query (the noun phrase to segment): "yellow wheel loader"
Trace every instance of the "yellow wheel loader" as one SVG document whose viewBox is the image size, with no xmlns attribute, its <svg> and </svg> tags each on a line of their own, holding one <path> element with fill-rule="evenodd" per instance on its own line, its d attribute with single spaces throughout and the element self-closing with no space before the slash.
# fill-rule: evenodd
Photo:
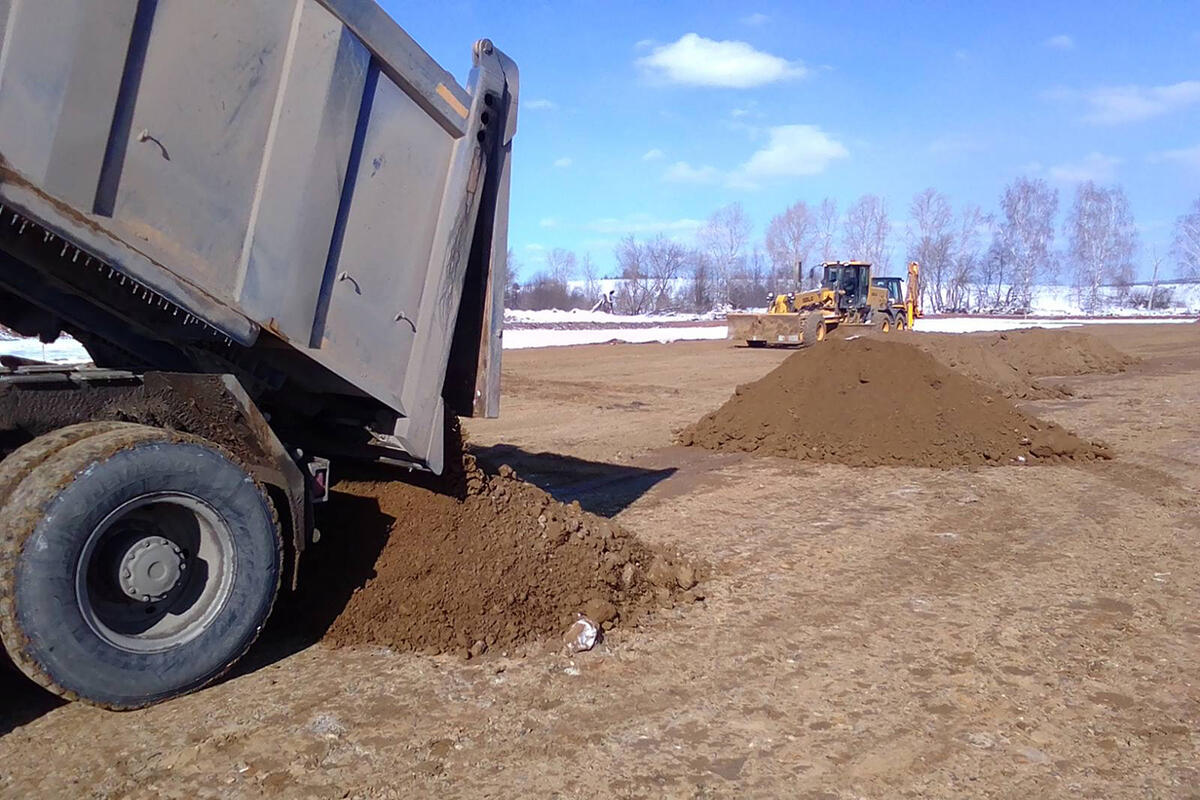
<svg viewBox="0 0 1200 800">
<path fill-rule="evenodd" d="M 728 339 L 745 340 L 750 347 L 781 346 L 809 346 L 823 340 L 828 333 L 840 326 L 873 327 L 883 332 L 909 328 L 905 300 L 900 295 L 901 278 L 871 278 L 871 264 L 863 262 L 846 261 L 823 263 L 823 279 L 820 287 L 811 291 L 772 295 L 765 313 L 734 313 L 728 315 Z"/>
</svg>

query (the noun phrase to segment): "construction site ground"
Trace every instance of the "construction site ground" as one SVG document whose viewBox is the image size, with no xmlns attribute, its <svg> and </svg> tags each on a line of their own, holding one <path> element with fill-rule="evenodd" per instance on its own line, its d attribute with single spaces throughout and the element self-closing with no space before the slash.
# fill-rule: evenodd
<svg viewBox="0 0 1200 800">
<path fill-rule="evenodd" d="M 699 595 L 613 629 L 595 650 L 568 658 L 555 643 L 472 658 L 315 643 L 292 628 L 285 599 L 265 636 L 233 675 L 201 693 L 136 712 L 114 713 L 59 701 L 15 676 L 0 675 L 0 795 L 5 797 L 272 798 L 548 797 L 1033 798 L 1200 798 L 1200 325 L 1099 325 L 1088 330 L 1140 360 L 1124 372 L 1063 378 L 1070 396 L 1015 403 L 1022 410 L 1109 445 L 1114 459 L 1062 464 L 966 468 L 858 467 L 673 445 L 675 432 L 723 404 L 737 385 L 760 379 L 792 353 L 716 342 L 571 347 L 506 353 L 503 419 L 465 424 L 479 462 L 493 471 L 503 463 L 556 497 L 615 520 L 650 545 L 685 554 L 705 567 Z M 320 523 L 326 537 L 358 537 L 375 548 L 392 520 L 359 504 L 353 531 L 326 516 Z M 367 578 L 372 558 L 355 559 Z"/>
</svg>

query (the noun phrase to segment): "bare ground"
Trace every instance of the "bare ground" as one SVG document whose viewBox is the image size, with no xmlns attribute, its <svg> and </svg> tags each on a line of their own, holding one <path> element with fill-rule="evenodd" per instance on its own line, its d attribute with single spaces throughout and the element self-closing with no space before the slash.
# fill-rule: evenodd
<svg viewBox="0 0 1200 800">
<path fill-rule="evenodd" d="M 1121 374 L 1063 378 L 1075 397 L 1024 404 L 1024 408 L 1113 447 L 1112 462 L 984 469 L 860 468 L 670 447 L 673 432 L 724 402 L 736 385 L 762 377 L 788 354 L 713 343 L 597 346 L 506 353 L 504 419 L 468 425 L 482 462 L 509 465 L 556 496 L 614 518 L 652 544 L 689 553 L 713 567 L 703 601 L 659 612 L 633 628 L 617 628 L 597 650 L 571 659 L 545 648 L 469 660 L 310 645 L 287 626 L 287 606 L 239 674 L 197 695 L 125 715 L 58 703 L 19 679 L 0 676 L 0 795 L 15 797 L 745 797 L 1200 797 L 1200 417 L 1200 325 L 1140 325 L 1089 328 L 1143 361 Z M 380 513 L 379 530 L 343 530 L 324 519 L 325 536 L 363 536 L 363 577 L 389 521 Z"/>
</svg>

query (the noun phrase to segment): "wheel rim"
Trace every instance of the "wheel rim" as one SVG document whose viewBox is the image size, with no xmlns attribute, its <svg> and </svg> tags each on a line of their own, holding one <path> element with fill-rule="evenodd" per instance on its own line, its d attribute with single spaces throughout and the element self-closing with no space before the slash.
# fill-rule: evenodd
<svg viewBox="0 0 1200 800">
<path fill-rule="evenodd" d="M 818 325 L 817 330 L 817 335 L 816 337 L 818 342 L 823 341 L 826 335 L 826 327 L 823 322 Z"/>
<path fill-rule="evenodd" d="M 90 533 L 76 565 L 76 598 L 80 612 L 94 633 L 111 645 L 130 652 L 161 652 L 188 642 L 203 632 L 220 612 L 231 594 L 234 572 L 233 532 L 219 514 L 200 498 L 186 493 L 167 492 L 144 495 L 127 502 L 108 514 Z"/>
</svg>

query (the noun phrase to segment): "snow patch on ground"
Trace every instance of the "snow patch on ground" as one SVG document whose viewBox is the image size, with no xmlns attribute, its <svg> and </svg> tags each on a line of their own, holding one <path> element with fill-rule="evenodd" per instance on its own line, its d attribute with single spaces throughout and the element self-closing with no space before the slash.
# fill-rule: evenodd
<svg viewBox="0 0 1200 800">
<path fill-rule="evenodd" d="M 538 310 L 521 310 L 505 309 L 504 318 L 506 323 L 552 324 L 567 323 L 622 323 L 626 324 L 665 323 L 676 323 L 684 321 L 701 321 L 715 319 L 722 315 L 714 311 L 704 314 L 677 314 L 619 315 L 581 309 L 565 310 L 556 309 Z"/>
<path fill-rule="evenodd" d="M 603 343 L 615 340 L 623 342 L 638 343 L 657 342 L 661 343 L 685 340 L 718 340 L 727 338 L 726 326 L 703 326 L 705 327 L 615 328 L 584 330 L 531 329 L 506 330 L 503 335 L 503 347 L 507 350 Z"/>
<path fill-rule="evenodd" d="M 8 355 L 33 360 L 57 364 L 67 364 L 90 363 L 91 358 L 81 343 L 67 335 L 62 335 L 54 343 L 44 344 L 35 338 L 21 338 L 0 340 L 0 355 Z"/>
<path fill-rule="evenodd" d="M 918 332 L 959 333 L 998 331 L 1033 328 L 1061 328 L 1097 324 L 1149 324 L 1190 323 L 1195 321 L 1191 318 L 1146 318 L 1098 317 L 1011 318 L 977 316 L 958 316 L 952 317 L 923 318 L 917 321 L 913 329 Z"/>
</svg>

